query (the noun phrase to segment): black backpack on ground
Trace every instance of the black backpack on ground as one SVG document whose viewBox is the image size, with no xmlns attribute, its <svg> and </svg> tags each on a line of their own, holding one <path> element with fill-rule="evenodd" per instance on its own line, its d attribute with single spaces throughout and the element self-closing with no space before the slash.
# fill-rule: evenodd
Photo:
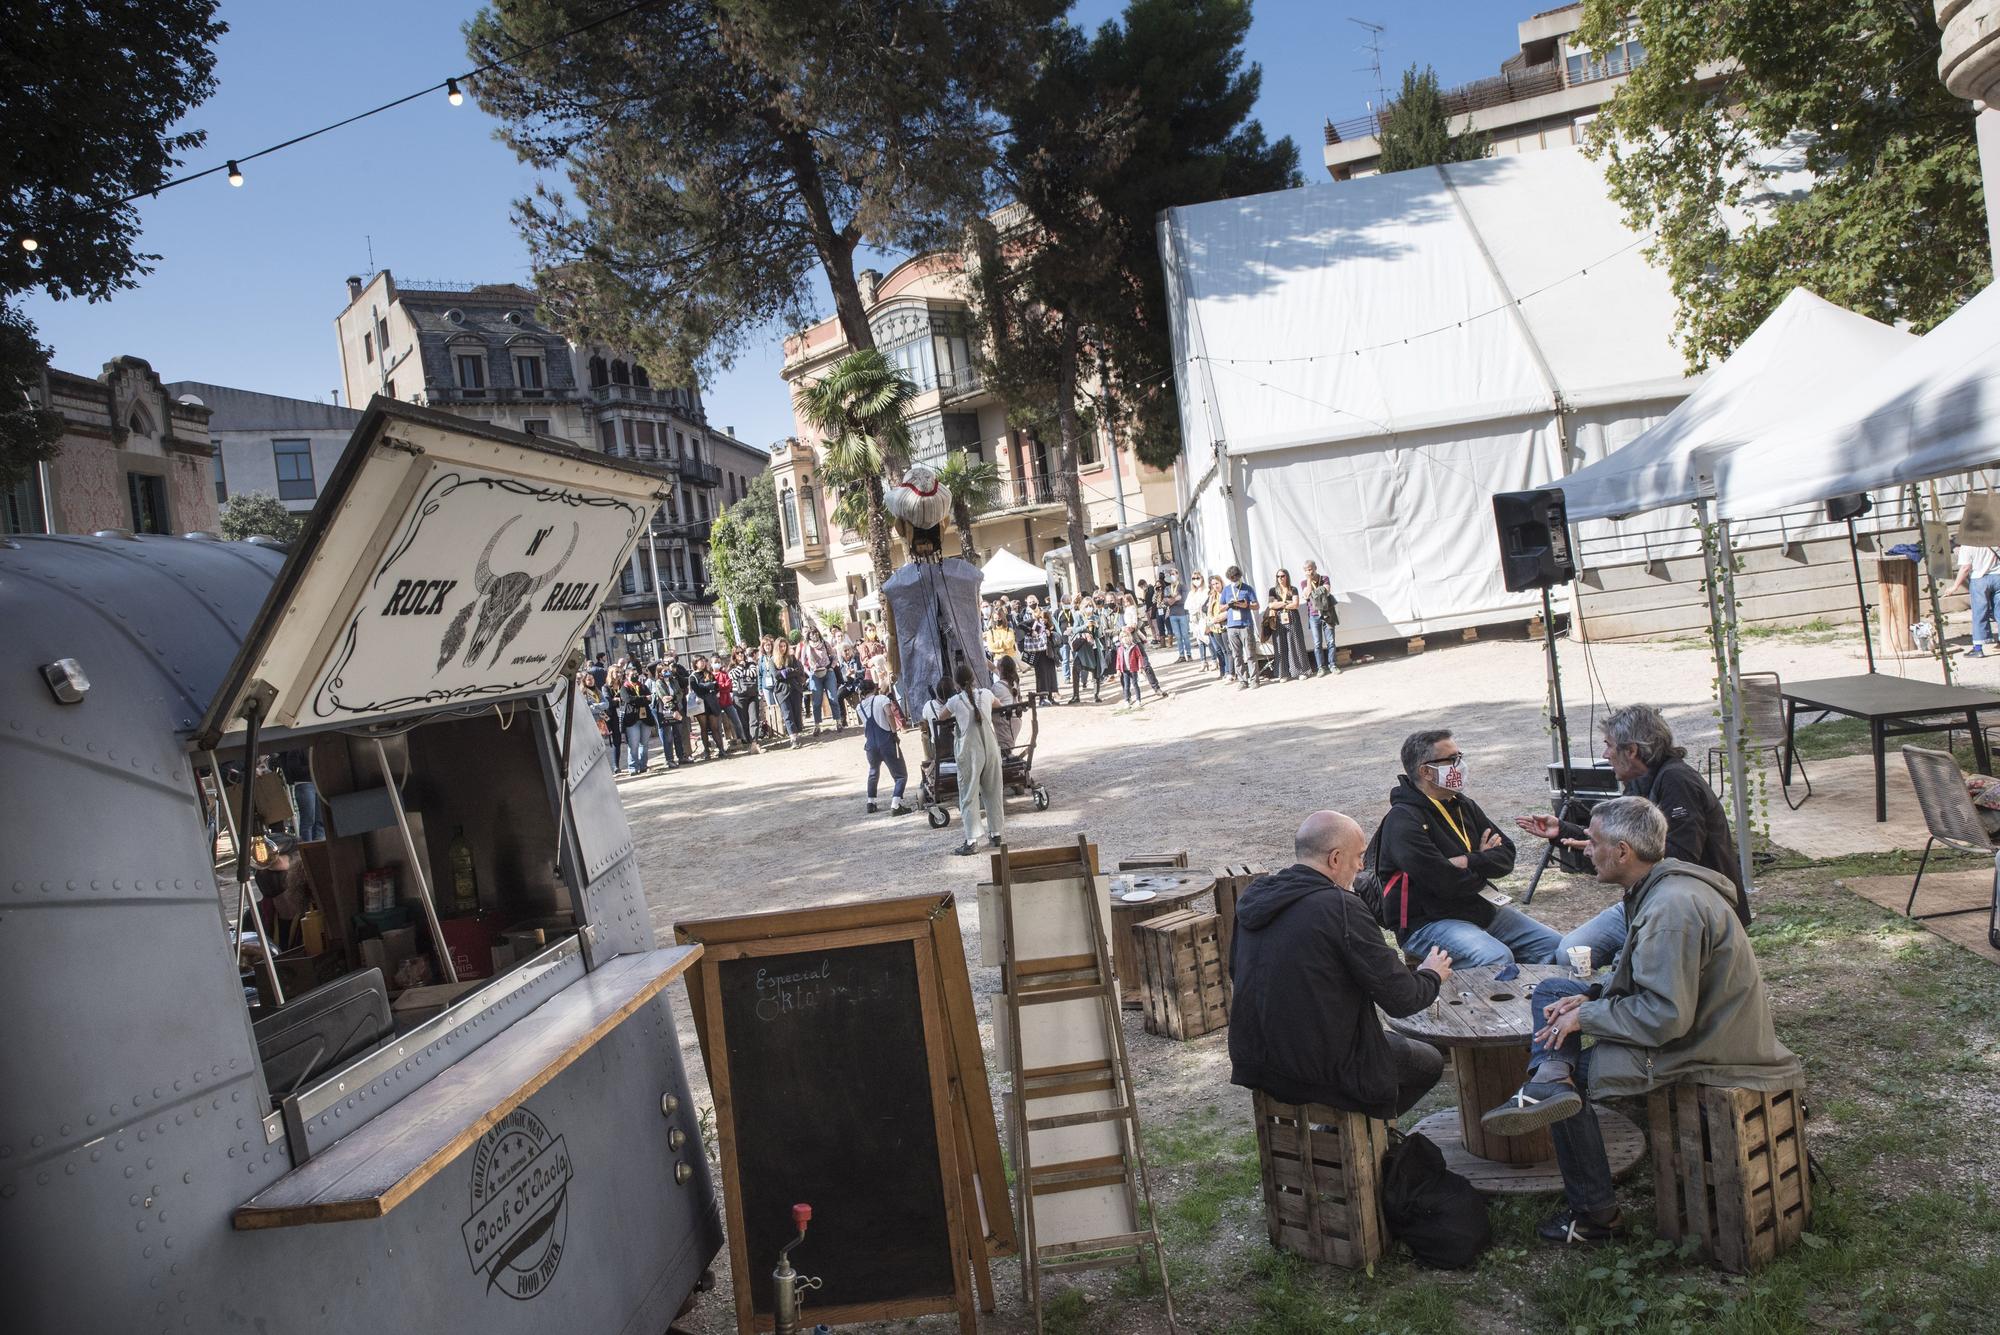
<svg viewBox="0 0 2000 1335">
<path fill-rule="evenodd" d="M 1473 1266 L 1492 1241 L 1487 1202 L 1466 1178 L 1449 1170 L 1438 1147 L 1422 1134 L 1403 1135 L 1392 1130 L 1382 1172 L 1382 1205 L 1385 1224 L 1392 1235 L 1407 1245 L 1417 1263 L 1436 1268 L 1461 1269 Z"/>
</svg>

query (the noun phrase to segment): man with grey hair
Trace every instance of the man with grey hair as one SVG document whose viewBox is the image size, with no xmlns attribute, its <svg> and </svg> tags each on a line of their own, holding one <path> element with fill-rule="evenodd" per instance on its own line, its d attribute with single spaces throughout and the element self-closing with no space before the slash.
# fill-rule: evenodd
<svg viewBox="0 0 2000 1335">
<path fill-rule="evenodd" d="M 1295 865 L 1252 881 L 1239 897 L 1229 963 L 1234 989 L 1230 1011 L 1229 1042 L 1233 1083 L 1262 1091 L 1285 1103 L 1325 1105 L 1391 1119 L 1414 1105 L 1440 1078 L 1443 1062 L 1436 1049 L 1384 1031 L 1376 1007 L 1395 1017 L 1413 1014 L 1432 1003 L 1452 968 L 1449 955 L 1434 948 L 1413 973 L 1386 942 L 1370 909 L 1350 891 L 1367 846 L 1359 825 L 1341 813 L 1323 810 L 1307 817 L 1295 834 Z"/>
<path fill-rule="evenodd" d="M 1483 1114 L 1482 1124 L 1497 1135 L 1520 1135 L 1549 1125 L 1565 1187 L 1566 1207 L 1537 1229 L 1547 1241 L 1568 1244 L 1604 1242 L 1623 1231 L 1607 1156 L 1591 1098 L 1638 1095 L 1679 1082 L 1770 1091 L 1794 1088 L 1802 1077 L 1798 1060 L 1776 1037 L 1758 965 L 1742 924 L 1726 902 L 1729 882 L 1718 872 L 1665 856 L 1670 822 L 1652 802 L 1628 795 L 1598 804 L 1591 813 L 1588 848 L 1599 882 L 1621 886 L 1630 935 L 1608 983 L 1556 977 L 1537 984 L 1529 1000 L 1534 1028 L 1527 1080 L 1506 1103 Z"/>
<path fill-rule="evenodd" d="M 1602 754 L 1627 795 L 1645 797 L 1663 812 L 1668 823 L 1664 856 L 1708 868 L 1727 878 L 1731 888 L 1726 891 L 1744 924 L 1749 922 L 1736 847 L 1722 803 L 1704 779 L 1685 759 L 1685 749 L 1677 745 L 1665 720 L 1651 705 L 1633 704 L 1614 711 L 1601 722 Z M 1609 964 L 1625 944 L 1626 924 L 1623 904 L 1614 904 L 1563 938 L 1560 959 L 1567 960 L 1572 947 L 1589 947 L 1595 968 Z M 1517 817 L 1516 826 L 1531 834 L 1550 840 L 1561 838 L 1581 848 L 1587 836 L 1584 826 L 1549 815 Z"/>
</svg>

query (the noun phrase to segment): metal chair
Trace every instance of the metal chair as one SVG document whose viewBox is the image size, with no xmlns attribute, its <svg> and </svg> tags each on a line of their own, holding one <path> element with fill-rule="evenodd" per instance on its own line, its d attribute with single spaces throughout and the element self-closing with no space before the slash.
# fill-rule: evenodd
<svg viewBox="0 0 2000 1335">
<path fill-rule="evenodd" d="M 1966 786 L 1966 777 L 1950 753 L 1907 745 L 1901 749 L 1930 835 L 1905 909 L 1906 917 L 1922 920 L 1996 911 L 1993 907 L 1984 906 L 1917 914 L 1912 911 L 1932 847 L 1939 843 L 1962 850 L 1995 856 L 1995 905 L 2000 907 L 2000 843 L 1987 833 Z"/>
<path fill-rule="evenodd" d="M 1785 778 L 1786 767 L 1787 733 L 1780 675 L 1775 673 L 1741 673 L 1746 763 L 1752 757 L 1769 753 L 1779 772 L 1782 793 L 1788 807 L 1796 811 L 1813 793 L 1803 760 L 1792 750 L 1789 757 L 1804 784 L 1804 795 L 1796 802 L 1791 800 L 1789 783 Z M 1704 773 L 1711 783 L 1725 753 L 1724 747 L 1710 746 Z"/>
</svg>

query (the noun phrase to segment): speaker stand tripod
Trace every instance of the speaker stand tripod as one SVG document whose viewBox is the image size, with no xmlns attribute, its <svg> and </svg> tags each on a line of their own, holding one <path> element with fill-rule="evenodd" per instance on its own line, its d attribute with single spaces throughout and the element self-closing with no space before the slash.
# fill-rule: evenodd
<svg viewBox="0 0 2000 1335">
<path fill-rule="evenodd" d="M 1541 588 L 1542 614 L 1552 716 L 1560 751 L 1560 781 L 1554 805 L 1558 823 L 1574 798 L 1570 743 L 1562 691 L 1549 583 L 1544 583 Z M 1549 840 L 1522 898 L 1523 907 L 1531 903 L 1540 881 L 1559 848 L 1560 832 L 1556 839 Z"/>
</svg>

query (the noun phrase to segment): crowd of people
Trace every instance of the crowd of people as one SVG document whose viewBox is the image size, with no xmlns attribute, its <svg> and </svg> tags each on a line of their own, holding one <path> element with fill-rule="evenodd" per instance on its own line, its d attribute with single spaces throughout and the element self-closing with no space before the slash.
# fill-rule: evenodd
<svg viewBox="0 0 2000 1335">
<path fill-rule="evenodd" d="M 1603 753 L 1621 782 L 1623 794 L 1596 803 L 1586 825 L 1536 814 L 1512 822 L 1522 832 L 1584 850 L 1599 882 L 1617 889 L 1619 898 L 1566 936 L 1510 906 L 1490 883 L 1514 869 L 1516 846 L 1466 792 L 1468 760 L 1446 729 L 1413 732 L 1401 746 L 1402 775 L 1372 839 L 1347 815 L 1325 810 L 1308 817 L 1295 835 L 1293 866 L 1253 881 L 1238 899 L 1229 967 L 1234 989 L 1228 1032 L 1233 1081 L 1291 1104 L 1322 1104 L 1390 1119 L 1407 1111 L 1438 1081 L 1444 1062 L 1435 1047 L 1385 1030 L 1376 1010 L 1400 1019 L 1431 1006 L 1456 967 L 1569 963 L 1571 976 L 1541 980 L 1529 998 L 1532 1039 L 1527 1078 L 1514 1095 L 1480 1119 L 1496 1135 L 1519 1135 L 1550 1127 L 1567 1201 L 1538 1231 L 1546 1241 L 1566 1245 L 1602 1243 L 1625 1231 L 1593 1098 L 1641 1094 L 1681 1081 L 1764 1090 L 1793 1089 L 1800 1078 L 1799 1061 L 1778 1041 L 1752 947 L 1733 841 L 1714 792 L 1690 766 L 1658 711 L 1642 705 L 1617 710 L 1602 723 Z"/>
<path fill-rule="evenodd" d="M 754 751 L 780 740 L 795 748 L 807 732 L 845 731 L 864 684 L 885 688 L 890 680 L 885 649 L 873 624 L 855 641 L 838 626 L 829 631 L 809 622 L 796 644 L 784 636 L 763 636 L 756 648 L 739 647 L 713 657 L 697 655 L 684 662 L 675 652 L 649 665 L 625 659 L 613 664 L 603 652 L 577 674 L 577 687 L 612 749 L 614 770 L 635 775 L 647 773 L 655 742 L 667 769 Z"/>
</svg>

